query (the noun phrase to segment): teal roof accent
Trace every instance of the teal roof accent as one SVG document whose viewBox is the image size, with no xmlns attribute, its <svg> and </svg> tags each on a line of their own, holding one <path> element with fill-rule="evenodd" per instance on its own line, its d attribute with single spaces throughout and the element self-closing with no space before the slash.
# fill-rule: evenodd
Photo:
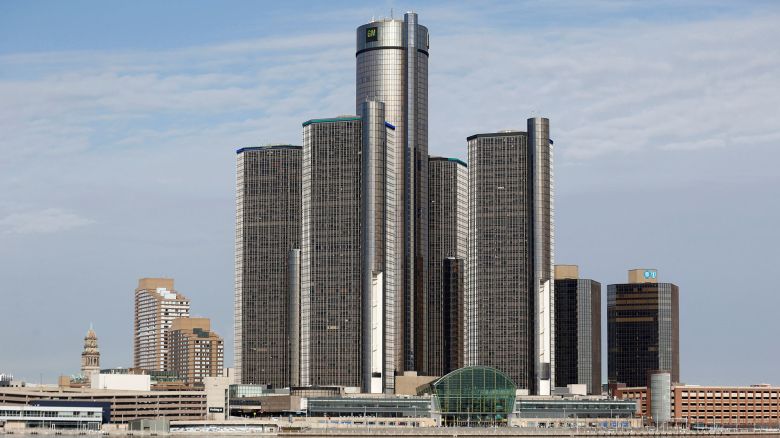
<svg viewBox="0 0 780 438">
<path fill-rule="evenodd" d="M 267 146 L 243 147 L 236 150 L 236 154 L 240 154 L 247 151 L 265 151 L 269 150 L 290 149 L 294 150 L 303 148 L 301 146 L 293 145 L 265 145 Z"/>
<path fill-rule="evenodd" d="M 350 121 L 361 120 L 361 117 L 339 117 L 335 118 L 312 119 L 302 123 L 303 127 L 316 123 L 330 123 L 337 122 Z"/>
<path fill-rule="evenodd" d="M 446 157 L 430 156 L 429 159 L 432 160 L 438 160 L 454 162 L 463 165 L 464 167 L 468 167 L 467 163 L 461 160 L 456 158 Z"/>
</svg>

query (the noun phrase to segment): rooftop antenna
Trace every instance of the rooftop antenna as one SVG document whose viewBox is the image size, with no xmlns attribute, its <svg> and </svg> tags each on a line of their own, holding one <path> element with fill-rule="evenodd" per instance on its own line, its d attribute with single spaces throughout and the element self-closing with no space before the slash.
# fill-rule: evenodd
<svg viewBox="0 0 780 438">
<path fill-rule="evenodd" d="M 392 9 L 391 7 L 391 20 L 394 19 L 393 7 Z"/>
</svg>

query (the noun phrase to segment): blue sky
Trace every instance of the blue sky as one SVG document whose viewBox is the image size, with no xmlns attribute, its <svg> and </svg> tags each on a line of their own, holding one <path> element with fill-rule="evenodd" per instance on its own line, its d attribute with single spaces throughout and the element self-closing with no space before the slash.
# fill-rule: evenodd
<svg viewBox="0 0 780 438">
<path fill-rule="evenodd" d="M 776 164 L 780 159 L 780 6 L 776 2 L 686 1 L 588 1 L 534 2 L 376 2 L 142 1 L 0 2 L 0 240 L 0 332 L 9 333 L 0 352 L 0 370 L 36 381 L 77 372 L 82 339 L 91 321 L 99 335 L 103 366 L 128 366 L 131 361 L 132 292 L 139 276 L 173 276 L 180 291 L 192 298 L 194 315 L 212 317 L 214 329 L 226 338 L 228 363 L 232 362 L 233 248 L 235 148 L 266 143 L 300 143 L 302 120 L 354 112 L 354 28 L 370 19 L 414 8 L 431 32 L 430 83 L 430 153 L 465 158 L 466 135 L 524 126 L 527 116 L 549 116 L 556 147 L 556 262 L 580 264 L 582 274 L 606 284 L 624 281 L 630 267 L 657 267 L 660 279 L 678 284 L 681 290 L 681 376 L 687 383 L 744 384 L 763 382 L 780 384 L 780 351 L 770 347 L 780 295 L 772 279 L 780 267 L 780 176 Z"/>
</svg>

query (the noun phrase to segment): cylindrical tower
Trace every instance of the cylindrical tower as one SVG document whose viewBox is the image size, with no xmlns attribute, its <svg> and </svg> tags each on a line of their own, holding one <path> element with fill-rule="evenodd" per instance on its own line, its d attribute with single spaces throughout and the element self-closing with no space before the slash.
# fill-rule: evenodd
<svg viewBox="0 0 780 438">
<path fill-rule="evenodd" d="M 424 314 L 427 297 L 427 190 L 428 131 L 427 100 L 428 52 L 429 41 L 427 28 L 418 24 L 416 13 L 406 13 L 403 20 L 385 19 L 368 23 L 357 28 L 356 51 L 356 108 L 359 113 L 362 103 L 370 99 L 385 103 L 385 120 L 395 126 L 396 163 L 401 163 L 395 176 L 398 195 L 395 211 L 395 223 L 403 224 L 396 236 L 397 246 L 404 256 L 397 258 L 397 272 L 403 273 L 400 289 L 399 311 L 396 318 L 397 350 L 396 371 L 416 369 L 424 373 L 425 363 L 424 342 L 419 342 L 421 350 L 415 348 L 415 331 L 420 336 L 426 334 L 425 319 L 415 317 Z M 415 353 L 420 354 L 421 361 L 415 362 Z"/>
<path fill-rule="evenodd" d="M 671 374 L 667 371 L 654 371 L 649 373 L 649 377 L 650 409 L 652 420 L 655 425 L 660 425 L 668 423 L 671 419 Z"/>
<path fill-rule="evenodd" d="M 535 394 L 549 395 L 554 385 L 554 343 L 554 320 L 554 288 L 553 267 L 554 263 L 553 180 L 553 162 L 552 145 L 549 134 L 549 119 L 538 117 L 527 119 L 527 130 L 529 138 L 529 149 L 532 157 L 533 217 L 532 221 L 533 233 L 533 254 L 534 286 L 538 289 L 533 298 L 535 313 L 536 339 Z"/>
</svg>

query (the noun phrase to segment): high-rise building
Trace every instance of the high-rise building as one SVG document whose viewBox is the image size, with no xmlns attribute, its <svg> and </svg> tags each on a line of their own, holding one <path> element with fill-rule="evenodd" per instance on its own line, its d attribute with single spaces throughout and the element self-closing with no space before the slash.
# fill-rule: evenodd
<svg viewBox="0 0 780 438">
<path fill-rule="evenodd" d="M 549 394 L 554 383 L 554 324 L 553 241 L 552 142 L 549 138 L 549 121 L 545 118 L 532 118 L 527 121 L 528 132 L 509 131 L 468 136 L 469 175 L 469 220 L 466 315 L 468 335 L 466 351 L 467 364 L 492 366 L 507 374 L 519 387 L 537 394 Z"/>
<path fill-rule="evenodd" d="M 224 360 L 224 348 L 223 339 L 217 334 L 211 330 L 209 318 L 180 318 L 174 320 L 168 333 L 169 357 L 169 371 L 174 371 L 187 385 L 203 387 L 204 377 L 217 377 L 222 375 Z"/>
<path fill-rule="evenodd" d="M 303 385 L 333 385 L 361 387 L 364 392 L 393 392 L 396 364 L 395 358 L 397 266 L 396 231 L 396 157 L 393 140 L 394 127 L 384 120 L 384 104 L 370 101 L 361 104 L 361 115 L 309 120 L 303 124 L 302 225 L 302 245 L 300 259 L 300 377 Z"/>
<path fill-rule="evenodd" d="M 610 382 L 623 383 L 630 387 L 643 386 L 647 384 L 648 372 L 659 370 L 670 371 L 672 382 L 680 382 L 679 359 L 679 287 L 671 283 L 658 283 L 656 269 L 635 269 L 628 271 L 628 283 L 608 285 L 608 378 Z"/>
<path fill-rule="evenodd" d="M 442 376 L 464 365 L 463 350 L 465 332 L 463 324 L 465 289 L 464 273 L 468 247 L 468 168 L 463 161 L 451 158 L 429 157 L 429 229 L 428 272 L 427 331 L 426 336 L 428 359 L 427 373 Z"/>
<path fill-rule="evenodd" d="M 98 346 L 98 340 L 96 334 L 91 325 L 84 339 L 84 345 L 81 357 L 81 375 L 88 379 L 93 372 L 100 372 L 100 354 Z"/>
<path fill-rule="evenodd" d="M 426 373 L 427 359 L 425 336 L 427 332 L 427 292 L 428 210 L 428 58 L 429 40 L 427 27 L 418 24 L 417 14 L 411 12 L 405 14 L 403 19 L 381 19 L 358 27 L 356 46 L 356 105 L 358 113 L 364 102 L 371 100 L 384 102 L 386 121 L 395 126 L 395 160 L 398 164 L 395 177 L 398 195 L 395 207 L 395 223 L 402 224 L 396 235 L 398 252 L 395 269 L 404 275 L 399 280 L 397 339 L 396 370 L 415 370 Z"/>
<path fill-rule="evenodd" d="M 579 278 L 579 270 L 577 265 L 555 265 L 555 276 L 554 316 L 555 324 L 555 384 L 561 388 L 571 384 L 586 384 L 588 394 L 601 394 L 601 285 L 597 281 Z"/>
<path fill-rule="evenodd" d="M 236 381 L 247 384 L 267 384 L 277 387 L 288 387 L 292 378 L 290 346 L 290 288 L 290 256 L 291 250 L 300 248 L 301 222 L 301 147 L 289 145 L 240 148 L 237 152 L 236 227 L 235 254 L 235 310 L 234 329 Z"/>
<path fill-rule="evenodd" d="M 174 290 L 174 280 L 170 278 L 141 278 L 135 291 L 134 346 L 134 367 L 152 371 L 164 371 L 168 370 L 167 357 L 167 333 L 174 319 L 189 317 L 190 303 L 188 298 Z"/>
</svg>

